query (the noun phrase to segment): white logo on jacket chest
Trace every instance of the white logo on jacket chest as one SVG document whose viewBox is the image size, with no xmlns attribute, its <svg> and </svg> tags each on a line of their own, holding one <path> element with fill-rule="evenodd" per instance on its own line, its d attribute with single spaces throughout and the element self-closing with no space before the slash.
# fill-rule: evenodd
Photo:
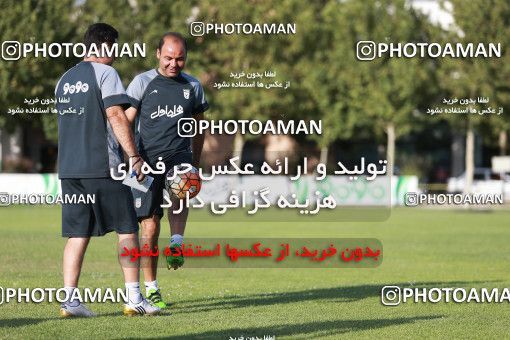
<svg viewBox="0 0 510 340">
<path fill-rule="evenodd" d="M 79 81 L 75 84 L 69 84 L 67 81 L 63 86 L 63 95 L 69 94 L 80 93 L 80 92 L 85 93 L 88 91 L 89 87 L 88 83 L 83 82 Z"/>
<path fill-rule="evenodd" d="M 183 89 L 183 95 L 185 99 L 189 99 L 190 95 L 190 89 Z"/>
<path fill-rule="evenodd" d="M 151 114 L 151 119 L 154 119 L 159 117 L 166 116 L 170 118 L 176 117 L 177 116 L 183 114 L 183 107 L 180 105 L 174 105 L 172 106 L 174 107 L 169 109 L 168 104 L 163 107 L 159 106 L 158 104 L 157 110 L 152 113 Z"/>
</svg>

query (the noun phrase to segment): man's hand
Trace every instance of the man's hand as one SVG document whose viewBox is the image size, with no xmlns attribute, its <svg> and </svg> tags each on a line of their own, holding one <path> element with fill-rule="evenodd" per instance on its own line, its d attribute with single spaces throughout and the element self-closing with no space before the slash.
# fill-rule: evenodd
<svg viewBox="0 0 510 340">
<path fill-rule="evenodd" d="M 140 182 L 144 180 L 145 176 L 146 175 L 142 173 L 141 169 L 144 163 L 144 160 L 138 155 L 136 155 L 129 158 L 130 165 L 131 165 L 137 176 L 137 181 Z"/>
</svg>

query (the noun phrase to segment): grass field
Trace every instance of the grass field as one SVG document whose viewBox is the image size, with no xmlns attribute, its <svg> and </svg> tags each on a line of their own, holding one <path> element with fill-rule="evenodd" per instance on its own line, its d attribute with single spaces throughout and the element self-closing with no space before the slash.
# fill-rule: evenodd
<svg viewBox="0 0 510 340">
<path fill-rule="evenodd" d="M 480 212 L 401 208 L 392 211 L 391 217 L 385 222 L 349 222 L 306 225 L 297 223 L 221 224 L 196 222 L 188 225 L 186 236 L 191 237 L 371 237 L 380 239 L 384 247 L 384 262 L 376 269 L 184 269 L 176 271 L 161 269 L 158 277 L 165 299 L 176 303 L 161 316 L 132 318 L 121 316 L 121 304 L 90 304 L 90 308 L 100 316 L 92 319 L 59 320 L 57 303 L 26 304 L 11 303 L 0 305 L 0 338 L 220 338 L 276 335 L 276 339 L 344 338 L 506 338 L 510 332 L 510 304 L 443 303 L 409 303 L 394 307 L 383 306 L 380 301 L 380 289 L 386 285 L 429 287 L 510 287 L 510 211 Z M 0 207 L 0 287 L 61 287 L 61 259 L 64 240 L 60 236 L 60 210 L 56 207 Z M 105 237 L 93 239 L 87 253 L 80 282 L 80 287 L 123 287 L 122 277 L 115 253 L 116 236 L 111 234 Z M 167 233 L 168 223 L 162 229 Z"/>
</svg>

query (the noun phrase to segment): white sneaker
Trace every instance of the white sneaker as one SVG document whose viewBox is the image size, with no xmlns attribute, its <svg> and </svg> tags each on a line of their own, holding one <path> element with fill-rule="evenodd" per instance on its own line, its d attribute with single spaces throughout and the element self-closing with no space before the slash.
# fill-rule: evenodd
<svg viewBox="0 0 510 340">
<path fill-rule="evenodd" d="M 136 304 L 129 303 L 124 305 L 123 312 L 123 314 L 127 316 L 144 315 L 154 315 L 158 314 L 161 310 L 160 308 L 152 304 L 147 300 L 144 297 L 140 303 Z"/>
<path fill-rule="evenodd" d="M 62 302 L 60 310 L 60 315 L 65 318 L 72 317 L 91 317 L 95 316 L 95 314 L 85 307 L 85 305 L 81 303 L 78 305 L 74 307 Z"/>
</svg>

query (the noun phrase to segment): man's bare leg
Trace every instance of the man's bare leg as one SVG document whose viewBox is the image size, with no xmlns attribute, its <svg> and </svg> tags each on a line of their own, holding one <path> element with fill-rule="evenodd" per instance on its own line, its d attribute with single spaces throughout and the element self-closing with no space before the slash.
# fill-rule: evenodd
<svg viewBox="0 0 510 340">
<path fill-rule="evenodd" d="M 160 218 L 156 215 L 152 216 L 141 221 L 142 232 L 141 241 L 141 246 L 144 247 L 146 243 L 150 248 L 148 249 L 154 249 L 154 247 L 158 245 L 158 240 L 160 232 Z M 157 273 L 157 269 L 158 257 L 149 257 L 151 258 L 142 261 L 142 268 L 144 275 L 144 280 L 147 282 L 156 280 Z"/>
<path fill-rule="evenodd" d="M 128 258 L 121 258 L 120 254 L 124 252 L 124 247 L 127 247 L 128 249 L 139 248 L 139 243 L 137 233 L 131 233 L 129 234 L 118 234 L 119 244 L 118 251 L 125 282 L 128 283 L 139 283 L 139 274 L 140 260 L 138 259 L 133 262 Z"/>
<path fill-rule="evenodd" d="M 170 245 L 176 245 L 181 246 L 183 242 L 183 238 L 187 221 L 189 209 L 184 206 L 180 212 L 176 214 L 173 212 L 179 209 L 183 203 L 178 198 L 172 197 L 172 206 L 168 210 L 168 216 L 170 227 L 171 234 Z M 169 266 L 175 270 L 179 268 L 184 263 L 184 259 L 182 256 L 180 257 L 167 258 L 167 262 Z"/>
<path fill-rule="evenodd" d="M 63 259 L 63 265 L 64 287 L 77 287 L 81 271 L 84 255 L 88 245 L 90 238 L 78 238 L 72 237 L 67 240 L 64 250 Z"/>
<path fill-rule="evenodd" d="M 179 214 L 174 214 L 173 211 L 179 209 L 181 204 L 179 199 L 172 197 L 172 206 L 168 210 L 168 217 L 171 231 L 171 235 L 179 235 L 183 236 L 185 231 L 186 224 L 188 216 L 189 209 L 185 205 Z"/>
<path fill-rule="evenodd" d="M 160 308 L 166 308 L 166 304 L 162 299 L 156 277 L 157 275 L 157 269 L 158 257 L 152 257 L 147 258 L 143 258 L 141 264 L 144 275 L 144 281 L 146 293 L 146 297 L 154 304 Z M 160 216 L 154 215 L 141 221 L 142 233 L 140 246 L 144 247 L 146 243 L 152 251 L 156 246 L 158 246 L 158 241 L 160 230 Z M 159 251 L 162 253 L 163 249 Z"/>
<path fill-rule="evenodd" d="M 136 261 L 132 262 L 131 263 L 130 258 L 121 257 L 120 254 L 124 252 L 124 247 L 131 249 L 135 248 L 139 249 L 138 233 L 133 233 L 129 234 L 118 234 L 119 239 L 119 258 L 124 276 L 126 289 L 128 293 L 128 303 L 124 305 L 124 309 L 123 311 L 124 315 L 130 316 L 144 314 L 148 314 L 152 315 L 160 313 L 160 308 L 151 304 L 145 299 L 143 297 L 140 291 L 139 277 L 140 261 L 138 257 Z"/>
<path fill-rule="evenodd" d="M 60 314 L 63 317 L 71 317 L 75 316 L 88 317 L 95 315 L 83 305 L 73 294 L 77 288 L 83 262 L 84 257 L 90 238 L 85 238 L 69 237 L 64 248 L 63 259 L 64 288 L 67 292 L 67 301 L 61 305 Z"/>
</svg>

